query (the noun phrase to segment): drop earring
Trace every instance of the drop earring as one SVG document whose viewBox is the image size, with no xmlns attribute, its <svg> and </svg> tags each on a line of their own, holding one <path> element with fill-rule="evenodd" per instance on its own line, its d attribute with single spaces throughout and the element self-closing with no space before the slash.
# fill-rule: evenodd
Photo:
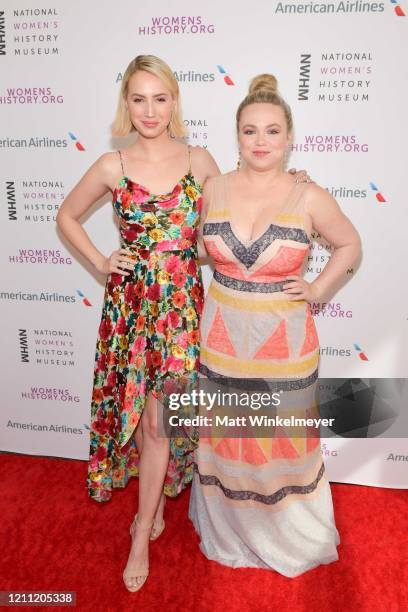
<svg viewBox="0 0 408 612">
<path fill-rule="evenodd" d="M 239 150 L 239 154 L 236 166 L 237 171 L 239 171 L 241 167 L 241 153 Z"/>
</svg>

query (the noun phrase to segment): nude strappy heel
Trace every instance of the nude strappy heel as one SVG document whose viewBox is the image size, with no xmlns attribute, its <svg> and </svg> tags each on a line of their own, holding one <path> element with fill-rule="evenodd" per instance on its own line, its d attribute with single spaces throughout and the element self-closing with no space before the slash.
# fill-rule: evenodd
<svg viewBox="0 0 408 612">
<path fill-rule="evenodd" d="M 132 592 L 136 592 L 141 589 L 145 582 L 149 574 L 149 565 L 142 567 L 125 568 L 123 573 L 123 577 L 124 583 L 128 591 Z M 136 527 L 144 531 L 151 531 L 153 526 L 153 522 L 147 526 L 143 526 L 139 521 L 137 513 L 131 526 L 130 531 L 132 538 L 134 537 L 134 528 Z M 133 584 L 133 578 L 144 578 L 139 584 Z"/>
<path fill-rule="evenodd" d="M 165 527 L 165 522 L 163 518 L 161 525 L 157 525 L 154 521 L 151 532 L 150 539 L 152 541 L 156 540 L 161 534 L 163 531 Z"/>
<path fill-rule="evenodd" d="M 165 520 L 163 519 L 161 523 L 159 525 L 154 521 L 153 520 L 151 531 L 150 540 L 153 541 L 158 539 L 158 538 L 164 530 L 165 526 Z M 132 537 L 135 524 L 137 520 L 138 515 L 136 514 L 134 519 L 130 527 L 130 533 Z"/>
</svg>

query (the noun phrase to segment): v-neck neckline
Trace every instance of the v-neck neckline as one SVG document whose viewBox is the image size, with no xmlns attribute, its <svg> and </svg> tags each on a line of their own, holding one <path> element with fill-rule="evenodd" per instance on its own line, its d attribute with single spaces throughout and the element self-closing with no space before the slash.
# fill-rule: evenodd
<svg viewBox="0 0 408 612">
<path fill-rule="evenodd" d="M 224 184 L 224 202 L 227 209 L 228 210 L 229 224 L 231 231 L 238 241 L 247 249 L 251 249 L 253 245 L 265 237 L 270 230 L 272 225 L 275 225 L 276 218 L 284 212 L 293 193 L 298 183 L 294 183 L 284 199 L 284 203 L 279 212 L 274 214 L 271 221 L 264 231 L 258 236 L 248 241 L 243 239 L 239 232 L 237 233 L 234 222 L 232 218 L 231 209 L 230 198 L 228 198 L 228 191 L 227 187 L 230 180 L 230 174 L 225 175 Z"/>
</svg>

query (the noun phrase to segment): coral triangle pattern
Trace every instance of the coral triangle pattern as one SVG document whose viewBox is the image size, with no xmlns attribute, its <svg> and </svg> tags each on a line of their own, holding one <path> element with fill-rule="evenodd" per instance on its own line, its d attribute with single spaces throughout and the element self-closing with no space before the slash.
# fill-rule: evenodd
<svg viewBox="0 0 408 612">
<path fill-rule="evenodd" d="M 207 338 L 207 346 L 219 352 L 232 356 L 236 356 L 236 353 L 223 320 L 220 309 L 218 308 L 211 328 Z"/>
<path fill-rule="evenodd" d="M 289 350 L 286 332 L 286 324 L 285 320 L 282 320 L 274 332 L 261 347 L 254 356 L 255 359 L 287 359 L 289 356 Z"/>
<path fill-rule="evenodd" d="M 317 334 L 313 318 L 309 309 L 307 313 L 306 323 L 305 330 L 305 338 L 300 354 L 302 356 L 309 353 L 313 351 L 317 348 L 319 343 Z"/>
</svg>

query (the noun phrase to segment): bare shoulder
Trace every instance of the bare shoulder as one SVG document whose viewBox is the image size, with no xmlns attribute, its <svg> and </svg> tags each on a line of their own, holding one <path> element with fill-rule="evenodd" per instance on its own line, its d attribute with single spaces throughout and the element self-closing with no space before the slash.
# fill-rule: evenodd
<svg viewBox="0 0 408 612">
<path fill-rule="evenodd" d="M 199 166 L 207 169 L 210 176 L 215 174 L 219 174 L 219 170 L 216 162 L 214 158 L 211 154 L 206 148 L 199 146 L 193 146 L 192 149 L 192 156 L 193 162 Z"/>
<path fill-rule="evenodd" d="M 307 212 L 312 215 L 324 209 L 328 212 L 333 211 L 339 211 L 340 207 L 334 197 L 330 194 L 328 190 L 315 183 L 308 183 L 303 186 L 304 190 L 304 200 L 306 213 Z"/>
<path fill-rule="evenodd" d="M 110 189 L 112 185 L 115 185 L 122 172 L 119 154 L 117 151 L 103 153 L 94 163 L 92 168 L 98 176 Z"/>
<path fill-rule="evenodd" d="M 305 202 L 327 202 L 331 201 L 336 202 L 332 195 L 330 194 L 328 190 L 313 182 L 313 183 L 299 184 L 303 186 Z"/>
<path fill-rule="evenodd" d="M 102 154 L 96 161 L 95 163 L 101 171 L 109 172 L 111 173 L 116 171 L 116 175 L 121 168 L 120 159 L 118 151 L 111 151 Z"/>
</svg>

